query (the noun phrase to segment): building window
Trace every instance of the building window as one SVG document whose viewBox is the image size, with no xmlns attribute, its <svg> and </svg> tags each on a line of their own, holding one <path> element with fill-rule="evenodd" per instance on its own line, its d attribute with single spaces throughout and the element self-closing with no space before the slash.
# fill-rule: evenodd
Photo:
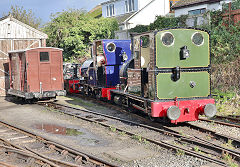
<svg viewBox="0 0 240 167">
<path fill-rule="evenodd" d="M 115 15 L 115 13 L 114 4 L 111 4 L 106 7 L 107 12 L 107 16 L 110 17 Z"/>
<path fill-rule="evenodd" d="M 125 3 L 125 7 L 126 13 L 129 12 L 135 11 L 134 10 L 134 0 L 126 0 Z"/>
<path fill-rule="evenodd" d="M 109 6 L 106 6 L 106 15 L 109 16 Z"/>
<path fill-rule="evenodd" d="M 203 9 L 199 9 L 188 11 L 189 16 L 190 15 L 195 15 L 204 14 L 206 12 L 206 8 L 201 8 Z"/>
<path fill-rule="evenodd" d="M 47 52 L 40 52 L 40 62 L 48 62 L 49 60 L 49 53 Z"/>
</svg>

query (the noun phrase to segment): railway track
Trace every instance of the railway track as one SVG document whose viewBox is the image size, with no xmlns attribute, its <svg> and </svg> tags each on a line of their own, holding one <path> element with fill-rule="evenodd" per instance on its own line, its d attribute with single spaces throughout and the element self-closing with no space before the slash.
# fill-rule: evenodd
<svg viewBox="0 0 240 167">
<path fill-rule="evenodd" d="M 211 122 L 209 123 L 214 123 L 222 125 L 231 127 L 235 127 L 240 128 L 240 116 L 234 116 L 236 117 L 228 116 L 215 116 L 216 120 L 215 119 L 211 120 L 203 118 L 199 118 L 200 121 Z M 81 95 L 83 94 L 71 94 L 70 96 L 93 101 L 95 104 L 95 102 L 101 105 L 107 105 L 112 109 L 114 109 L 122 112 L 122 108 L 117 107 L 119 106 L 110 105 L 110 104 L 103 101 L 100 101 L 93 98 L 86 96 Z M 221 120 L 225 120 L 226 121 L 221 121 Z"/>
<path fill-rule="evenodd" d="M 201 127 L 187 123 L 183 123 L 183 125 L 189 127 L 188 131 L 189 130 L 193 130 L 193 129 L 199 132 L 199 133 L 201 132 L 206 134 L 213 139 L 215 139 L 213 138 L 226 142 L 224 143 L 229 143 L 227 142 L 232 141 L 232 145 L 237 148 L 240 148 L 240 140 L 223 134 L 217 133 L 211 130 Z M 81 99 L 90 100 L 94 102 L 92 103 L 97 103 L 101 105 L 106 105 L 110 108 L 117 111 L 127 113 L 121 107 L 107 103 L 103 101 L 96 100 L 95 98 L 87 97 L 89 96 L 84 96 L 81 94 L 73 94 L 72 97 L 83 98 Z M 218 121 L 218 122 L 210 120 L 204 119 L 199 119 L 206 122 L 214 123 L 218 123 L 222 125 L 226 125 L 232 127 L 238 127 L 238 125 L 229 123 L 223 122 Z M 163 126 L 159 124 L 155 124 L 151 126 L 157 127 L 161 126 L 166 129 L 169 130 L 170 130 L 176 133 L 183 133 L 173 128 L 169 128 L 169 126 Z M 141 116 L 140 116 L 137 114 L 131 113 L 133 114 L 138 118 L 144 122 L 144 124 L 149 124 L 148 121 L 149 123 L 148 119 L 146 119 Z M 236 116 L 237 119 L 240 119 L 240 116 Z M 151 122 L 150 124 L 152 124 Z"/>
<path fill-rule="evenodd" d="M 2 152 L 9 154 L 14 154 L 16 158 L 21 159 L 28 165 L 34 165 L 34 164 L 42 166 L 59 167 L 57 166 L 70 167 L 85 167 L 83 166 L 92 167 L 97 167 L 101 166 L 110 167 L 116 166 L 112 164 L 99 159 L 95 157 L 73 149 L 58 143 L 52 141 L 47 139 L 48 138 L 43 138 L 32 133 L 14 126 L 4 122 L 0 120 L 0 148 Z M 8 167 L 8 164 L 4 165 Z"/>
<path fill-rule="evenodd" d="M 221 125 L 233 127 L 240 128 L 240 120 L 239 118 L 227 117 L 219 116 L 215 116 L 215 118 L 213 119 L 209 119 L 211 120 L 207 119 L 201 118 L 198 120 L 212 123 L 220 124 Z"/>
<path fill-rule="evenodd" d="M 159 128 L 159 123 L 152 123 L 152 125 L 148 125 L 135 122 L 100 113 L 88 110 L 75 108 L 70 106 L 54 103 L 47 103 L 49 104 L 44 104 L 55 109 L 60 112 L 83 120 L 90 122 L 96 123 L 110 129 L 114 128 L 114 130 L 128 135 L 132 137 L 138 138 L 138 140 L 150 142 L 165 148 L 174 150 L 177 152 L 182 151 L 186 154 L 193 156 L 215 163 L 219 165 L 226 166 L 227 164 L 222 160 L 222 156 L 227 155 L 231 156 L 234 159 L 239 163 L 240 161 L 240 151 L 237 149 L 231 149 L 222 147 L 207 140 L 202 139 L 195 136 L 184 136 L 173 130 L 163 126 Z M 162 135 L 160 138 L 164 138 L 163 141 L 146 134 L 140 136 L 140 134 L 136 129 L 139 129 L 139 127 L 144 128 Z M 135 126 L 138 127 L 133 130 L 127 126 Z M 118 123 L 114 124 L 113 121 L 119 121 Z M 239 141 L 233 141 L 239 144 Z"/>
<path fill-rule="evenodd" d="M 11 147 L 4 145 L 0 144 L 1 154 L 5 153 L 6 155 L 4 156 L 12 159 L 12 161 L 20 162 L 19 161 L 23 163 L 24 164 L 32 166 L 47 166 L 58 167 L 58 165 L 48 160 L 35 155 L 29 152 L 25 151 L 21 149 L 16 149 L 18 148 Z M 6 166 L 13 167 L 13 165 L 8 163 L 0 162 L 0 165 Z"/>
<path fill-rule="evenodd" d="M 216 119 L 219 119 L 233 122 L 238 123 L 240 123 L 240 116 L 216 116 Z"/>
</svg>

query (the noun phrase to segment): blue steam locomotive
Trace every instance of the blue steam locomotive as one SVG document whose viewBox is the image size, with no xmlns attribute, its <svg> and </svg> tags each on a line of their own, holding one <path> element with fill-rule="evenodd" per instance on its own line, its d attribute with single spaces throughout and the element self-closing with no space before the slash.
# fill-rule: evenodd
<svg viewBox="0 0 240 167">
<path fill-rule="evenodd" d="M 80 69 L 80 76 L 79 91 L 87 95 L 92 95 L 98 98 L 108 98 L 109 90 L 116 89 L 117 84 L 120 84 L 120 76 L 119 76 L 121 69 L 126 67 L 132 59 L 131 50 L 131 40 L 104 39 L 105 40 L 100 40 L 94 41 L 91 45 L 91 52 L 92 58 L 85 61 L 82 65 Z"/>
</svg>

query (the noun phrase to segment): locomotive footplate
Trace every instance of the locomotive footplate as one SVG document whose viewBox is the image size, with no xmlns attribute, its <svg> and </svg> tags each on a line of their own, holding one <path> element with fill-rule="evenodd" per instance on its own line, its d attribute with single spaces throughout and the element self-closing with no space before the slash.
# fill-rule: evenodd
<svg viewBox="0 0 240 167">
<path fill-rule="evenodd" d="M 201 98 L 185 98 L 177 99 L 179 98 L 172 99 L 156 100 L 152 100 L 134 95 L 127 93 L 122 90 L 110 90 L 111 94 L 108 94 L 112 96 L 107 98 L 117 101 L 115 100 L 120 98 L 113 98 L 116 96 L 121 96 L 121 100 L 122 99 L 129 99 L 132 101 L 131 102 L 127 107 L 131 106 L 144 112 L 148 114 L 152 117 L 154 118 L 161 117 L 168 117 L 172 124 L 173 123 L 183 122 L 190 121 L 194 121 L 198 120 L 199 115 L 205 115 L 208 117 L 214 117 L 217 111 L 215 105 L 215 100 L 210 97 L 206 98 L 207 97 Z M 119 100 L 117 100 L 118 104 L 120 104 Z"/>
</svg>

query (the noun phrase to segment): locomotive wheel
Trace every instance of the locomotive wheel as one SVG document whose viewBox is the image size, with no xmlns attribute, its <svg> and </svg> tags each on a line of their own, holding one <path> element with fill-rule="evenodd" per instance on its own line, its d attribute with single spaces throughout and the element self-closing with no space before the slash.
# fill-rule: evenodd
<svg viewBox="0 0 240 167">
<path fill-rule="evenodd" d="M 156 118 L 151 116 L 150 112 L 149 114 L 148 112 L 148 117 L 150 121 L 155 122 L 156 120 Z"/>
<path fill-rule="evenodd" d="M 95 91 L 95 95 L 98 100 L 102 100 L 101 95 L 102 94 L 101 91 Z"/>
</svg>

